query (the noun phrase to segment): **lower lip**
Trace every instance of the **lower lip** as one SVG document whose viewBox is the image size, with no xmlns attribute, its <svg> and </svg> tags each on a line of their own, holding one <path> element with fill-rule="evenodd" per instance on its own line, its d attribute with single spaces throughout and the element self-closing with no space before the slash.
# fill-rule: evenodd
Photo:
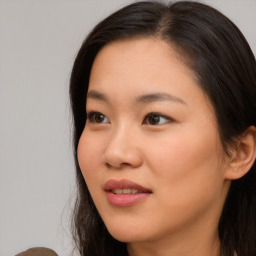
<svg viewBox="0 0 256 256">
<path fill-rule="evenodd" d="M 109 191 L 107 193 L 106 191 L 107 198 L 110 204 L 114 206 L 121 207 L 126 207 L 131 206 L 147 198 L 150 194 L 151 193 L 146 193 L 128 194 L 115 194 Z"/>
</svg>

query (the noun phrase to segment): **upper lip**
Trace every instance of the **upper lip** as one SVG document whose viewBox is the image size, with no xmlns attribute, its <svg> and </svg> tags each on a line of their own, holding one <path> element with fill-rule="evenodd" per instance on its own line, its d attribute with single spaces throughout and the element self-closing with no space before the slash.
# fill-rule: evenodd
<svg viewBox="0 0 256 256">
<path fill-rule="evenodd" d="M 135 189 L 139 191 L 139 192 L 148 193 L 152 193 L 152 191 L 151 190 L 140 185 L 132 181 L 125 179 L 117 180 L 113 179 L 109 179 L 104 185 L 104 190 L 107 191 L 111 191 L 117 189 Z"/>
</svg>

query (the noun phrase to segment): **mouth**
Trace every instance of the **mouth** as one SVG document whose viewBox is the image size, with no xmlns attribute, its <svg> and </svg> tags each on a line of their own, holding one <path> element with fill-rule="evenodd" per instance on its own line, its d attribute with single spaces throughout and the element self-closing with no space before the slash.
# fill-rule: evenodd
<svg viewBox="0 0 256 256">
<path fill-rule="evenodd" d="M 152 194 L 152 190 L 149 189 L 129 180 L 119 180 L 111 179 L 105 183 L 104 188 L 107 198 L 109 202 L 112 206 L 121 207 L 133 206 L 134 205 L 145 199 L 151 194 Z"/>
<path fill-rule="evenodd" d="M 132 181 L 124 179 L 120 180 L 111 179 L 106 182 L 104 186 L 104 190 L 112 192 L 116 194 L 129 194 L 146 193 L 152 193 L 152 191 L 151 190 L 140 185 Z"/>
<path fill-rule="evenodd" d="M 128 188 L 124 189 L 115 189 L 111 190 L 112 193 L 120 195 L 123 194 L 133 194 L 142 193 L 138 190 L 133 188 Z"/>
</svg>

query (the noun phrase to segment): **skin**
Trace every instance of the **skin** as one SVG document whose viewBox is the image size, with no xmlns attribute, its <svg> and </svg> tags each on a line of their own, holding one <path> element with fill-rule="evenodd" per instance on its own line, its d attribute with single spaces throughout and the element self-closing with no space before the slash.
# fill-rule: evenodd
<svg viewBox="0 0 256 256">
<path fill-rule="evenodd" d="M 165 256 L 218 256 L 220 245 L 217 228 L 220 216 L 230 183 L 226 176 L 229 169 L 222 146 L 213 109 L 206 95 L 199 87 L 194 73 L 186 66 L 177 52 L 168 44 L 158 39 L 147 38 L 114 42 L 104 47 L 96 57 L 91 72 L 86 109 L 88 114 L 88 119 L 78 145 L 78 159 L 80 167 L 94 202 L 106 226 L 113 237 L 127 243 L 129 254 L 137 256 Z M 117 207 L 109 204 L 103 186 L 110 179 L 128 179 L 150 189 L 152 193 L 145 199 L 129 207 Z M 151 112 L 158 113 L 159 123 L 152 123 L 152 118 L 148 116 Z M 141 97 L 150 94 L 157 94 L 158 97 Z M 89 114 L 94 111 L 102 114 Z"/>
</svg>

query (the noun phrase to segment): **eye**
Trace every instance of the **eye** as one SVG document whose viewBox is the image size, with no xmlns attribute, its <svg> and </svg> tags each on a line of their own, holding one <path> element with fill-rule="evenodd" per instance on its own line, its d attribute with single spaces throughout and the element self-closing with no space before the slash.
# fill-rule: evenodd
<svg viewBox="0 0 256 256">
<path fill-rule="evenodd" d="M 167 123 L 171 121 L 172 121 L 172 119 L 157 113 L 151 113 L 147 115 L 143 121 L 143 124 L 150 125 L 159 125 Z"/>
<path fill-rule="evenodd" d="M 96 112 L 91 112 L 89 113 L 88 114 L 88 118 L 91 123 L 98 123 L 100 124 L 109 123 L 109 119 L 104 115 L 102 113 Z"/>
</svg>

